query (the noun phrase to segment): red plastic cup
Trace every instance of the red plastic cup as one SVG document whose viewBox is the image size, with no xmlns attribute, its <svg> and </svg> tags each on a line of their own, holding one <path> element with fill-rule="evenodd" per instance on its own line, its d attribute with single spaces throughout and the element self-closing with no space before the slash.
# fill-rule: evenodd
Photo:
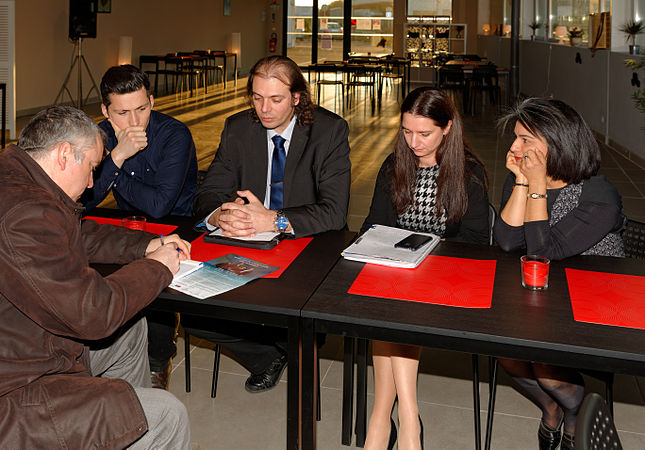
<svg viewBox="0 0 645 450">
<path fill-rule="evenodd" d="M 550 261 L 548 258 L 536 255 L 525 255 L 520 258 L 521 263 L 522 285 L 525 288 L 532 290 L 543 290 L 548 288 L 549 267 Z"/>
<path fill-rule="evenodd" d="M 136 230 L 146 231 L 146 218 L 142 216 L 129 216 L 122 219 L 122 224 L 124 227 Z"/>
</svg>

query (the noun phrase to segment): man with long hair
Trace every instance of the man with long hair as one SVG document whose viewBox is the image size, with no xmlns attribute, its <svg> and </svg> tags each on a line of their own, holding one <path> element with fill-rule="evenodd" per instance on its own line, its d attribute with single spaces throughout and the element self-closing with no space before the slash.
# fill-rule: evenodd
<svg viewBox="0 0 645 450">
<path fill-rule="evenodd" d="M 331 112 L 313 105 L 308 85 L 296 63 L 284 56 L 269 56 L 258 61 L 250 71 L 247 88 L 251 109 L 230 116 L 226 121 L 218 151 L 196 196 L 193 208 L 194 215 L 211 229 L 219 227 L 226 236 L 247 236 L 266 231 L 281 231 L 300 237 L 345 227 L 349 199 L 350 173 L 348 125 L 342 118 Z M 285 330 L 220 321 L 215 325 L 206 322 L 202 328 L 218 329 L 218 334 L 195 331 L 196 335 L 219 342 L 233 353 L 251 373 L 245 385 L 248 392 L 260 392 L 275 386 L 287 362 Z M 183 324 L 196 324 L 198 320 L 194 319 Z"/>
</svg>

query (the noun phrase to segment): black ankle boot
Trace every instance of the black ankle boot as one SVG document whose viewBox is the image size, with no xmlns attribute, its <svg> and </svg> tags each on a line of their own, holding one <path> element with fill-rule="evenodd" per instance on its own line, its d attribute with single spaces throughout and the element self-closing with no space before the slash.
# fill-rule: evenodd
<svg viewBox="0 0 645 450">
<path fill-rule="evenodd" d="M 423 423 L 419 414 L 420 432 L 420 444 L 421 450 L 425 449 L 424 448 L 424 430 Z"/>
<path fill-rule="evenodd" d="M 388 445 L 387 450 L 392 450 L 397 440 L 397 431 L 396 426 L 394 420 L 390 417 L 391 423 L 391 428 L 390 432 Z"/>
<path fill-rule="evenodd" d="M 561 434 L 560 429 L 562 425 L 561 421 L 557 429 L 555 429 L 544 422 L 544 420 L 541 420 L 538 432 L 539 448 L 541 450 L 556 450 L 561 440 Z"/>
</svg>

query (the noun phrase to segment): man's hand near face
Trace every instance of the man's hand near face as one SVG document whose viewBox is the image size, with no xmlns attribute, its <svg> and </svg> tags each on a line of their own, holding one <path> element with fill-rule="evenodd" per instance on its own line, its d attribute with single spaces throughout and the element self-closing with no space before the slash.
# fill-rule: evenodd
<svg viewBox="0 0 645 450">
<path fill-rule="evenodd" d="M 145 149 L 148 143 L 145 128 L 141 126 L 134 126 L 123 129 L 120 129 L 113 120 L 108 119 L 115 132 L 118 143 L 111 153 L 112 160 L 117 167 L 121 168 L 125 160 L 133 156 L 143 149 Z"/>
</svg>

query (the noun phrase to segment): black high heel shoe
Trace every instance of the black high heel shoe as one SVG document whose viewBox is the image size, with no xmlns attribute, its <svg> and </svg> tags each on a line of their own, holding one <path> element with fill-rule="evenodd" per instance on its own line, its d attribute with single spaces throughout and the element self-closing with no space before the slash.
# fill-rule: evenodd
<svg viewBox="0 0 645 450">
<path fill-rule="evenodd" d="M 421 450 L 425 449 L 424 448 L 424 430 L 423 423 L 419 414 L 420 432 L 420 442 Z"/>
<path fill-rule="evenodd" d="M 392 450 L 397 440 L 397 431 L 396 426 L 394 420 L 390 417 L 391 423 L 391 428 L 390 432 L 388 445 L 387 450 Z"/>
<path fill-rule="evenodd" d="M 541 420 L 538 432 L 539 450 L 555 450 L 560 445 L 561 439 L 561 429 L 563 424 L 564 414 L 559 423 L 557 428 L 554 428 L 545 423 L 543 419 Z"/>
</svg>

